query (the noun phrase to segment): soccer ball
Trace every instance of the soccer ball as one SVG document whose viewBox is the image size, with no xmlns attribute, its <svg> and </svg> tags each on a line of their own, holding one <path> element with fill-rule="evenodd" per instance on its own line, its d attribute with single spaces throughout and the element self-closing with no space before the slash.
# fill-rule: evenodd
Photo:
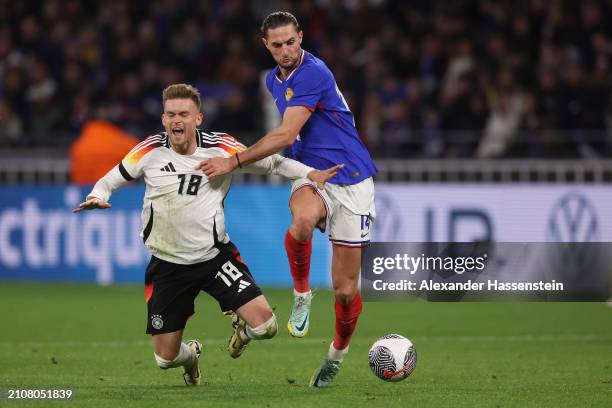
<svg viewBox="0 0 612 408">
<path fill-rule="evenodd" d="M 416 366 L 417 356 L 416 349 L 410 340 L 398 334 L 389 334 L 376 340 L 370 349 L 368 356 L 370 368 L 376 376 L 385 381 L 396 382 L 406 379 L 412 374 Z"/>
</svg>

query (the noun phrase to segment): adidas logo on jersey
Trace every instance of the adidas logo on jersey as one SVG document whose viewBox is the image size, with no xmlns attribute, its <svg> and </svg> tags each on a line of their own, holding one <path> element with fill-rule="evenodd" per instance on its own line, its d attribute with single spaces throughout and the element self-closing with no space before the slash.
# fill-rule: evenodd
<svg viewBox="0 0 612 408">
<path fill-rule="evenodd" d="M 172 163 L 170 161 L 167 165 L 160 169 L 160 171 L 165 172 L 176 172 L 176 170 Z"/>
<path fill-rule="evenodd" d="M 239 285 L 238 291 L 236 292 L 240 293 L 243 290 L 250 286 L 250 282 L 244 280 L 240 280 Z"/>
</svg>

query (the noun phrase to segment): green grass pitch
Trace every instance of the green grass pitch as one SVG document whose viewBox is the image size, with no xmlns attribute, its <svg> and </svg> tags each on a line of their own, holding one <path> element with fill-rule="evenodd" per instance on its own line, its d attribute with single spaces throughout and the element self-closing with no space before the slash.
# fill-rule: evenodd
<svg viewBox="0 0 612 408">
<path fill-rule="evenodd" d="M 201 364 L 205 382 L 199 387 L 185 387 L 179 369 L 162 371 L 155 365 L 148 336 L 144 334 L 145 310 L 143 289 L 136 286 L 99 287 L 87 285 L 50 285 L 1 283 L 0 292 L 0 406 L 137 407 L 310 407 L 375 406 L 396 407 L 450 406 L 457 407 L 612 407 L 612 309 L 601 303 L 366 303 L 347 359 L 332 389 L 312 389 L 307 386 L 312 372 L 322 361 L 332 335 L 334 322 L 331 292 L 319 291 L 313 303 L 311 331 L 305 339 L 291 339 L 285 328 L 291 301 L 290 290 L 269 289 L 265 292 L 271 304 L 277 307 L 280 331 L 273 340 L 251 343 L 241 358 L 232 361 L 224 349 L 230 330 L 229 319 L 221 315 L 216 304 L 203 292 L 197 300 L 197 313 L 188 323 L 185 339 L 198 338 L 205 344 Z M 384 383 L 371 373 L 367 363 L 367 350 L 377 337 L 394 332 L 402 334 L 414 341 L 418 354 L 417 368 L 408 382 Z M 72 401 L 18 401 L 6 399 L 7 389 L 54 389 L 74 389 Z"/>
</svg>

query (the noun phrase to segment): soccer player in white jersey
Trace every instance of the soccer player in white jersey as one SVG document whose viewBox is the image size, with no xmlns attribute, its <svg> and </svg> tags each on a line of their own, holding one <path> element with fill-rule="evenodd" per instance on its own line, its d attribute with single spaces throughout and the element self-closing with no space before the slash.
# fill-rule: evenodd
<svg viewBox="0 0 612 408">
<path fill-rule="evenodd" d="M 131 180 L 143 176 L 146 184 L 142 215 L 143 228 L 142 237 L 152 256 L 145 275 L 145 291 L 148 313 L 147 333 L 151 334 L 155 360 L 161 369 L 181 367 L 186 385 L 199 385 L 201 374 L 199 363 L 201 344 L 196 340 L 181 342 L 187 319 L 194 313 L 194 300 L 202 289 L 215 298 L 223 311 L 234 313 L 234 331 L 228 343 L 228 351 L 233 358 L 238 357 L 250 341 L 271 338 L 276 334 L 277 324 L 275 316 L 225 229 L 223 203 L 231 181 L 231 176 L 210 179 L 195 167 L 200 161 L 214 157 L 230 157 L 246 147 L 227 134 L 203 132 L 196 128 L 202 123 L 200 92 L 188 84 L 174 84 L 164 90 L 162 122 L 166 131 L 148 138 L 132 149 L 121 162 L 100 179 L 86 198 L 74 211 L 111 208 L 109 199 L 113 191 Z M 243 167 L 245 172 L 276 174 L 292 179 L 307 177 L 321 186 L 337 173 L 338 165 L 322 172 L 281 156 L 275 155 Z"/>
</svg>

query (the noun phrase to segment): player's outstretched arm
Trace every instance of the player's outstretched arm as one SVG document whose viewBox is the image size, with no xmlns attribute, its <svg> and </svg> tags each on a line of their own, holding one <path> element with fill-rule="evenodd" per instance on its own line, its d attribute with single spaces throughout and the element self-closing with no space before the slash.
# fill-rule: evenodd
<svg viewBox="0 0 612 408">
<path fill-rule="evenodd" d="M 213 177 L 227 174 L 239 167 L 242 167 L 255 162 L 278 152 L 288 147 L 294 142 L 303 126 L 309 118 L 312 113 L 306 107 L 300 106 L 291 106 L 286 109 L 281 125 L 268 133 L 256 143 L 244 151 L 230 158 L 213 158 L 200 162 L 196 169 L 200 169 L 209 177 Z"/>
<path fill-rule="evenodd" d="M 335 176 L 338 170 L 344 167 L 344 164 L 339 164 L 325 170 L 318 170 L 291 159 L 282 156 L 278 154 L 274 154 L 270 156 L 243 167 L 238 171 L 243 172 L 257 174 L 275 174 L 293 180 L 300 178 L 308 178 L 317 184 L 320 189 L 324 189 L 324 184 L 330 179 Z"/>
<path fill-rule="evenodd" d="M 104 209 L 111 208 L 111 204 L 97 197 L 92 196 L 88 196 L 85 201 L 81 203 L 75 208 L 73 210 L 74 214 L 84 210 L 100 209 Z"/>
<path fill-rule="evenodd" d="M 87 195 L 86 200 L 73 209 L 74 214 L 84 210 L 101 209 L 112 208 L 108 201 L 111 195 L 115 190 L 128 182 L 128 181 L 122 173 L 120 169 L 121 163 L 112 169 L 104 176 L 96 182 L 91 192 Z"/>
</svg>

